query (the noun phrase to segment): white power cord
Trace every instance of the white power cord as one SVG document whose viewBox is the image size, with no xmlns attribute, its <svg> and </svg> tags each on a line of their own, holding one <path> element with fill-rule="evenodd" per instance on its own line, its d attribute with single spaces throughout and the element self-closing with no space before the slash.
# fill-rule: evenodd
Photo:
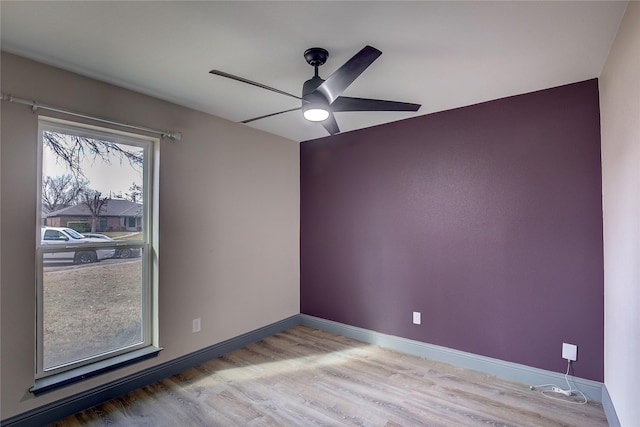
<svg viewBox="0 0 640 427">
<path fill-rule="evenodd" d="M 569 373 L 572 361 L 568 360 L 567 370 L 564 376 L 568 388 L 564 389 L 554 384 L 550 384 L 534 385 L 530 386 L 530 391 L 538 388 L 542 389 L 540 393 L 544 396 L 551 399 L 557 400 L 574 404 L 586 404 L 588 400 L 584 393 L 578 389 L 575 385 L 572 387 L 569 381 Z M 574 393 L 583 397 L 582 401 L 576 401 L 568 400 L 561 398 L 557 397 L 551 393 L 560 394 L 568 397 L 573 395 Z M 547 387 L 550 389 L 543 389 Z"/>
</svg>

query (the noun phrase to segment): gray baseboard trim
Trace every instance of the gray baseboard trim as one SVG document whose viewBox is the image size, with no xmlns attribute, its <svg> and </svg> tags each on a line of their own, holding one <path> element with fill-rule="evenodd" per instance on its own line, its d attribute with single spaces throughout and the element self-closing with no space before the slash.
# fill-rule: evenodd
<svg viewBox="0 0 640 427">
<path fill-rule="evenodd" d="M 365 342 L 434 360 L 482 372 L 525 384 L 526 386 L 540 384 L 556 384 L 561 387 L 566 387 L 563 373 L 558 373 L 470 353 L 395 336 L 385 334 L 308 315 L 301 314 L 301 324 Z M 580 378 L 572 377 L 574 384 L 591 400 L 599 402 L 603 399 L 603 384 L 599 382 Z"/>
<path fill-rule="evenodd" d="M 609 393 L 605 384 L 602 389 L 602 404 L 608 423 L 610 427 L 621 427 L 621 424 L 619 420 Z"/>
<path fill-rule="evenodd" d="M 300 315 L 295 315 L 230 339 L 128 376 L 97 387 L 42 406 L 13 417 L 0 421 L 0 425 L 4 427 L 39 427 L 59 420 L 73 414 L 168 377 L 268 337 L 291 328 L 300 324 Z"/>
<path fill-rule="evenodd" d="M 100 386 L 42 406 L 18 415 L 0 421 L 2 427 L 40 427 L 129 392 L 173 375 L 283 331 L 301 324 L 373 344 L 471 369 L 527 384 L 564 383 L 564 374 L 513 363 L 395 336 L 385 334 L 303 314 L 298 314 L 233 338 Z M 575 384 L 591 400 L 602 402 L 609 424 L 614 427 L 620 426 L 614 407 L 607 390 L 602 383 L 580 378 L 573 378 Z"/>
</svg>

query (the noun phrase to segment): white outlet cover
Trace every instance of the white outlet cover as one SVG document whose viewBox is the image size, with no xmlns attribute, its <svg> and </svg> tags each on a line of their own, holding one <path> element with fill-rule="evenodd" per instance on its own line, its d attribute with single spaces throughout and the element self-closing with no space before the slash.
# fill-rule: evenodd
<svg viewBox="0 0 640 427">
<path fill-rule="evenodd" d="M 563 343 L 562 352 L 562 358 L 571 361 L 576 361 L 577 359 L 577 345 L 565 343 Z"/>
<path fill-rule="evenodd" d="M 193 323 L 192 327 L 193 333 L 195 333 L 200 332 L 201 328 L 201 319 L 199 318 L 195 319 L 193 319 Z"/>
<path fill-rule="evenodd" d="M 419 312 L 413 312 L 413 324 L 420 325 L 421 323 L 421 313 Z"/>
</svg>

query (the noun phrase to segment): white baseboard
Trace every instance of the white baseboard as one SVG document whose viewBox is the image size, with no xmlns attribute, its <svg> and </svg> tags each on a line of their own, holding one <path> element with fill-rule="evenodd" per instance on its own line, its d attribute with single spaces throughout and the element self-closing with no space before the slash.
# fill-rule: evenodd
<svg viewBox="0 0 640 427">
<path fill-rule="evenodd" d="M 435 345 L 377 332 L 312 316 L 301 314 L 301 323 L 305 325 L 369 343 L 434 360 L 443 362 L 482 372 L 522 383 L 526 386 L 538 384 L 557 384 L 562 387 L 565 383 L 564 373 L 559 373 L 483 356 Z M 571 377 L 576 387 L 586 395 L 589 400 L 601 402 L 603 397 L 603 384 L 599 382 L 575 377 Z"/>
</svg>

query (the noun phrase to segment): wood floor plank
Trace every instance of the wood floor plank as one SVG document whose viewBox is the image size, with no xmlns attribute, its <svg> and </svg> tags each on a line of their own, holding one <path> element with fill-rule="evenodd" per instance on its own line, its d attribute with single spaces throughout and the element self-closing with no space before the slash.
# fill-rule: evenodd
<svg viewBox="0 0 640 427">
<path fill-rule="evenodd" d="M 98 426 L 269 426 L 532 426 L 565 426 L 598 427 L 608 425 L 601 404 L 591 402 L 581 405 L 550 399 L 530 390 L 527 386 L 482 373 L 368 344 L 305 326 L 298 326 L 286 331 L 64 419 L 50 425 L 55 427 Z"/>
</svg>

